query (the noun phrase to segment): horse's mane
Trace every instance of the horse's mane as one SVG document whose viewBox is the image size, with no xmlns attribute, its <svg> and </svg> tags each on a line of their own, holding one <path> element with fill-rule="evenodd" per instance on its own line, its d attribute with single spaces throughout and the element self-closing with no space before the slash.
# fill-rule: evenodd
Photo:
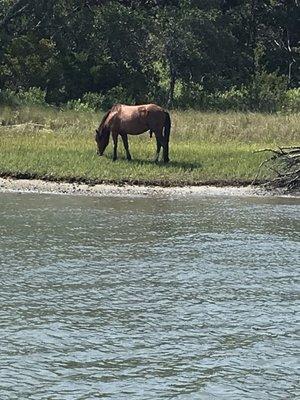
<svg viewBox="0 0 300 400">
<path fill-rule="evenodd" d="M 104 115 L 100 123 L 98 130 L 100 132 L 102 129 L 107 118 L 111 111 L 111 109 L 109 109 Z"/>
<path fill-rule="evenodd" d="M 99 132 L 103 129 L 105 122 L 107 118 L 111 112 L 116 110 L 119 109 L 120 105 L 121 104 L 114 104 L 104 115 L 100 123 L 98 130 Z"/>
</svg>

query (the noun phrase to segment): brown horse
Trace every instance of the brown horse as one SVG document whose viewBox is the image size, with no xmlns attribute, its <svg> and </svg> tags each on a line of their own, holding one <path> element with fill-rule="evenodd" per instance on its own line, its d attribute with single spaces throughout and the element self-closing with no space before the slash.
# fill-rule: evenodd
<svg viewBox="0 0 300 400">
<path fill-rule="evenodd" d="M 169 160 L 169 139 L 171 124 L 169 113 L 164 110 L 160 107 L 154 104 L 139 105 L 133 106 L 116 104 L 105 114 L 96 132 L 95 138 L 98 148 L 98 154 L 102 156 L 109 142 L 110 132 L 114 141 L 113 160 L 117 160 L 117 154 L 118 134 L 122 137 L 123 142 L 126 153 L 127 160 L 131 160 L 128 143 L 128 134 L 134 135 L 138 135 L 150 130 L 150 137 L 154 133 L 156 138 L 157 148 L 155 160 L 157 163 L 161 147 L 163 147 L 163 159 L 166 164 Z"/>
</svg>

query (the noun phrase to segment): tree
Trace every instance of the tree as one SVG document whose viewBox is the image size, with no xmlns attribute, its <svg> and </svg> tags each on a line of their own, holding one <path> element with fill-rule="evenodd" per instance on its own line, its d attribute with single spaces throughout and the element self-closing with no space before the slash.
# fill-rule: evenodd
<svg viewBox="0 0 300 400">
<path fill-rule="evenodd" d="M 25 89 L 36 85 L 47 91 L 47 101 L 58 103 L 81 97 L 87 92 L 99 92 L 103 95 L 114 93 L 135 102 L 156 101 L 164 102 L 171 106 L 174 102 L 175 92 L 188 95 L 194 90 L 209 94 L 234 88 L 254 87 L 253 82 L 261 82 L 261 77 L 266 77 L 266 82 L 282 82 L 281 76 L 286 76 L 291 88 L 299 86 L 299 57 L 300 51 L 298 25 L 300 14 L 299 0 L 59 0 L 0 0 L 0 88 Z M 168 84 L 162 83 L 162 74 Z M 192 102 L 194 94 L 190 94 Z"/>
</svg>

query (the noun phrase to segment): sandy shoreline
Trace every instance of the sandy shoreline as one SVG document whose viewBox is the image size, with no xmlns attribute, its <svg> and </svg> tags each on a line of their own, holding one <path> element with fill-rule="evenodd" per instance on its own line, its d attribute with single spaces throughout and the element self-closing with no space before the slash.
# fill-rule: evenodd
<svg viewBox="0 0 300 400">
<path fill-rule="evenodd" d="M 0 193 L 14 192 L 19 193 L 64 194 L 68 195 L 103 196 L 186 196 L 194 195 L 205 196 L 275 196 L 281 196 L 286 195 L 281 191 L 270 192 L 261 188 L 249 186 L 243 187 L 237 187 L 227 186 L 223 187 L 209 186 L 168 187 L 139 186 L 135 185 L 124 185 L 120 186 L 116 185 L 100 184 L 92 185 L 81 183 L 54 182 L 35 179 L 26 179 L 0 178 Z M 292 196 L 298 197 L 300 193 Z"/>
</svg>

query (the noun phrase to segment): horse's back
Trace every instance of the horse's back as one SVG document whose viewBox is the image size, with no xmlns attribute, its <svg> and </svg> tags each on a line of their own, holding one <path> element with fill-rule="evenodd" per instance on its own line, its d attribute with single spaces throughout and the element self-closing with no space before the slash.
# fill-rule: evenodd
<svg viewBox="0 0 300 400">
<path fill-rule="evenodd" d="M 149 103 L 151 104 L 133 105 L 121 105 L 120 109 L 119 110 L 119 114 L 122 119 L 138 119 L 146 121 L 147 120 L 156 119 L 164 119 L 165 117 L 165 112 L 163 108 L 155 104 Z"/>
<path fill-rule="evenodd" d="M 139 134 L 148 130 L 156 131 L 161 129 L 164 124 L 165 118 L 165 112 L 163 108 L 155 104 L 151 104 L 133 105 L 117 104 L 112 107 L 108 120 L 110 120 L 113 129 L 118 130 L 135 135 L 135 134 Z"/>
</svg>

